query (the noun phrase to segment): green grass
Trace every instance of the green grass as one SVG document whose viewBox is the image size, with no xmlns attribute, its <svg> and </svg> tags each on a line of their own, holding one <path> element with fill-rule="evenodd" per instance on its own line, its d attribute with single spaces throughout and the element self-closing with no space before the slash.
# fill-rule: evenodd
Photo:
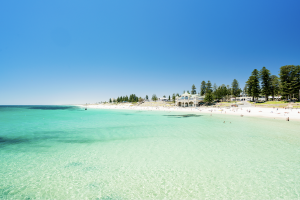
<svg viewBox="0 0 300 200">
<path fill-rule="evenodd" d="M 270 101 L 262 103 L 257 103 L 262 105 L 269 104 L 286 104 L 289 102 L 283 101 Z"/>
</svg>

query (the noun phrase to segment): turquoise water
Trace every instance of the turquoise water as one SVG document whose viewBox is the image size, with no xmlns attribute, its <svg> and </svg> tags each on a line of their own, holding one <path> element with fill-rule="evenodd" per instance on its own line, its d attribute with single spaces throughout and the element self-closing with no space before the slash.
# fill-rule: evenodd
<svg viewBox="0 0 300 200">
<path fill-rule="evenodd" d="M 300 122 L 287 122 L 283 120 L 261 119 L 233 116 L 201 114 L 193 115 L 171 112 L 112 110 L 90 109 L 86 111 L 78 107 L 64 106 L 0 106 L 0 199 L 113 199 L 227 199 L 300 199 Z"/>
</svg>

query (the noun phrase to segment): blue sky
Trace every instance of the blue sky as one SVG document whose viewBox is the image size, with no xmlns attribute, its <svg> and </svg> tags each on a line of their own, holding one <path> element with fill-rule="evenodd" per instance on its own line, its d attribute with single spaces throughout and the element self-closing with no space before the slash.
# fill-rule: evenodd
<svg viewBox="0 0 300 200">
<path fill-rule="evenodd" d="M 280 66 L 289 64 L 300 65 L 300 59 L 300 1 L 254 1 L 201 1 L 197 0 L 181 1 L 174 0 L 124 1 L 93 0 L 87 1 L 29 1 L 0 1 L 0 105 L 13 104 L 51 104 L 92 103 L 107 100 L 111 97 L 123 96 L 134 93 L 139 96 L 157 94 L 157 96 L 169 95 L 191 89 L 193 83 L 198 89 L 202 80 L 209 80 L 217 85 L 230 84 L 235 77 L 242 87 L 254 68 L 260 69 L 264 66 L 277 76 Z"/>
</svg>

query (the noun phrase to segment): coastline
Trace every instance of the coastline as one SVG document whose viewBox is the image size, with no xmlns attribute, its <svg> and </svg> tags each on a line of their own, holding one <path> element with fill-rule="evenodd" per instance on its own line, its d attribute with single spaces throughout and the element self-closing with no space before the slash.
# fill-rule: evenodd
<svg viewBox="0 0 300 200">
<path fill-rule="evenodd" d="M 248 117 L 265 118 L 285 120 L 289 119 L 289 121 L 300 121 L 300 109 L 271 108 L 251 107 L 234 108 L 222 107 L 219 108 L 215 107 L 202 107 L 190 108 L 163 106 L 150 107 L 134 106 L 130 104 L 108 105 L 98 104 L 100 105 L 75 105 L 83 108 L 102 109 L 111 109 L 122 110 L 157 111 L 181 112 L 189 113 L 191 114 L 200 113 L 224 115 L 224 116 L 229 115 L 237 115 L 243 117 Z"/>
</svg>

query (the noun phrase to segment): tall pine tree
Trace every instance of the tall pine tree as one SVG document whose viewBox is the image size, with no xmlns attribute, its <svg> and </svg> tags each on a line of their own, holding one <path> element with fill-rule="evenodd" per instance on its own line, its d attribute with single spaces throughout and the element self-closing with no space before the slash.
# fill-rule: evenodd
<svg viewBox="0 0 300 200">
<path fill-rule="evenodd" d="M 252 96 L 254 102 L 255 98 L 259 97 L 260 90 L 259 79 L 259 71 L 256 69 L 254 69 L 252 73 L 247 82 L 248 89 L 247 89 L 249 94 Z"/>
<path fill-rule="evenodd" d="M 232 83 L 232 95 L 235 97 L 239 96 L 241 91 L 241 89 L 240 89 L 238 81 L 235 79 L 234 79 Z"/>
<path fill-rule="evenodd" d="M 293 72 L 292 84 L 293 90 L 293 96 L 295 93 L 295 97 L 299 98 L 298 99 L 299 102 L 300 92 L 300 65 L 296 66 L 295 65 Z"/>
<path fill-rule="evenodd" d="M 277 96 L 279 94 L 280 86 L 279 78 L 275 75 L 271 75 L 270 78 L 271 82 L 270 80 L 271 84 L 270 83 L 271 90 L 272 100 L 274 101 L 275 96 Z"/>
<path fill-rule="evenodd" d="M 212 92 L 212 85 L 210 81 L 209 80 L 206 84 L 206 89 L 205 93 Z"/>
<path fill-rule="evenodd" d="M 196 94 L 196 88 L 194 84 L 193 83 L 191 90 L 192 88 L 191 93 L 192 94 Z"/>
<path fill-rule="evenodd" d="M 206 90 L 206 83 L 207 82 L 203 81 L 201 83 L 200 89 L 201 87 L 201 90 L 200 95 L 203 96 L 205 94 Z"/>
<path fill-rule="evenodd" d="M 297 66 L 291 65 L 285 65 L 287 66 L 282 66 L 280 69 L 280 74 L 279 72 L 281 84 L 281 94 L 286 98 L 288 98 L 288 96 L 291 98 L 294 91 L 295 90 L 293 86 L 294 86 L 294 82 L 295 78 L 294 73 L 296 71 L 295 68 Z"/>
<path fill-rule="evenodd" d="M 204 101 L 208 103 L 212 103 L 214 99 L 213 98 L 212 91 L 211 90 L 207 90 L 206 94 L 205 95 Z"/>
<path fill-rule="evenodd" d="M 266 102 L 267 100 L 268 102 L 268 97 L 271 93 L 271 76 L 270 78 L 271 74 L 270 71 L 264 67 L 260 70 L 259 74 L 261 82 L 261 93 L 265 95 Z"/>
</svg>

